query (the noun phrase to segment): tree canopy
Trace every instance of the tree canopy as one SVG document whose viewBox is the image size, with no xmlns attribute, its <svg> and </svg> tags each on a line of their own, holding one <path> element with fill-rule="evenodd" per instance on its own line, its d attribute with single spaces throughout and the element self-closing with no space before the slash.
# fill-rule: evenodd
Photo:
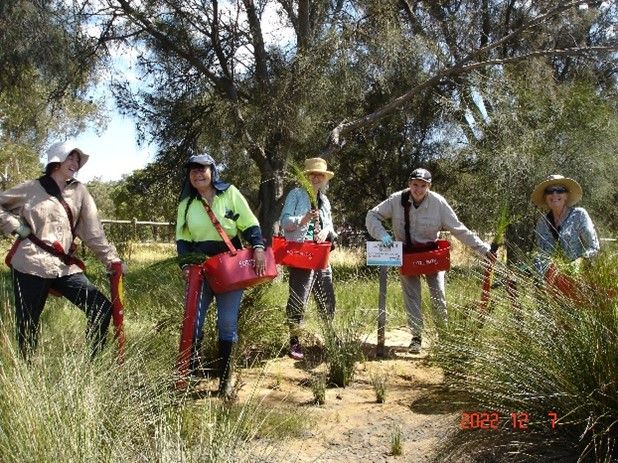
<svg viewBox="0 0 618 463">
<path fill-rule="evenodd" d="M 508 203 L 514 217 L 531 216 L 526 194 L 538 179 L 556 170 L 577 177 L 591 194 L 585 200 L 600 211 L 612 201 L 609 186 L 615 183 L 613 161 L 616 120 L 615 4 L 608 2 L 563 1 L 282 0 L 203 1 L 199 0 L 84 0 L 75 3 L 73 24 L 88 25 L 99 33 L 80 56 L 109 56 L 113 48 L 133 49 L 143 82 L 137 88 L 118 74 L 114 91 L 121 110 L 137 118 L 141 135 L 161 148 L 153 164 L 126 179 L 115 193 L 121 208 L 151 212 L 159 218 L 173 218 L 176 198 L 184 173 L 181 165 L 189 153 L 208 151 L 223 165 L 225 177 L 247 194 L 267 235 L 272 232 L 286 190 L 295 182 L 289 165 L 317 155 L 325 156 L 336 173 L 330 191 L 338 221 L 361 228 L 366 209 L 405 185 L 408 173 L 413 167 L 426 166 L 434 172 L 435 188 L 447 194 L 464 220 L 479 230 L 491 231 L 490 218 L 502 203 Z M 613 208 L 602 219 L 614 224 L 616 213 Z"/>
<path fill-rule="evenodd" d="M 40 173 L 39 152 L 46 142 L 55 137 L 64 138 L 82 128 L 85 121 L 95 118 L 97 114 L 97 105 L 87 97 L 85 93 L 94 76 L 98 59 L 94 48 L 95 42 L 85 34 L 80 18 L 64 1 L 41 1 L 7 0 L 0 4 L 0 97 L 0 178 L 3 189 Z"/>
</svg>

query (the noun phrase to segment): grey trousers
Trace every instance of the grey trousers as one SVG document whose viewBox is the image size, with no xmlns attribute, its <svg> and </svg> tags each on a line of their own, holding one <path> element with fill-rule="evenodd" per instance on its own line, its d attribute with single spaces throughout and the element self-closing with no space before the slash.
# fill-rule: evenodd
<svg viewBox="0 0 618 463">
<path fill-rule="evenodd" d="M 405 306 L 407 311 L 408 325 L 412 332 L 413 336 L 421 336 L 423 328 L 423 321 L 421 309 L 421 277 L 400 275 L 401 286 L 402 288 Z M 447 316 L 446 309 L 445 289 L 444 278 L 445 272 L 441 271 L 433 274 L 424 275 L 428 285 L 434 314 L 440 320 L 445 321 Z"/>
<path fill-rule="evenodd" d="M 302 324 L 306 307 L 310 295 L 312 292 L 321 316 L 327 319 L 332 319 L 335 312 L 335 295 L 334 291 L 331 266 L 326 269 L 322 270 L 312 270 L 293 268 L 289 267 L 289 295 L 286 310 L 288 325 L 292 328 Z"/>
</svg>

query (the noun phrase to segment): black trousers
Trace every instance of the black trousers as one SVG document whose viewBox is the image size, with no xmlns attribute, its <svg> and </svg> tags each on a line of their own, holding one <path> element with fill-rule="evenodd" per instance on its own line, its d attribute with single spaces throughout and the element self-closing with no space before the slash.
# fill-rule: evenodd
<svg viewBox="0 0 618 463">
<path fill-rule="evenodd" d="M 92 356 L 96 355 L 103 347 L 112 313 L 112 304 L 88 279 L 83 273 L 76 273 L 71 275 L 55 278 L 44 278 L 29 274 L 23 273 L 13 269 L 12 273 L 15 302 L 17 339 L 21 355 L 26 359 L 37 347 L 40 318 L 50 289 L 54 289 L 82 310 L 87 316 L 86 338 L 92 348 Z"/>
</svg>

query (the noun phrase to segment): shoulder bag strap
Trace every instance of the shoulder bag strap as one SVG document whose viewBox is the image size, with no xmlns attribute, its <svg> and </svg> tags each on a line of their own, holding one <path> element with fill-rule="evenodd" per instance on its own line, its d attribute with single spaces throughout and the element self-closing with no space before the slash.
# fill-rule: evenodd
<svg viewBox="0 0 618 463">
<path fill-rule="evenodd" d="M 43 176 L 38 179 L 40 183 L 44 189 L 49 195 L 54 197 L 60 202 L 64 209 L 67 215 L 69 222 L 73 240 L 75 239 L 76 233 L 76 223 L 69 205 L 63 197 L 55 181 L 48 176 Z"/>
<path fill-rule="evenodd" d="M 57 241 L 51 245 L 45 242 L 32 233 L 26 237 L 37 246 L 53 255 L 57 257 L 66 265 L 70 265 L 74 264 L 84 271 L 85 270 L 85 266 L 84 262 L 72 255 L 65 252 L 61 244 Z"/>
<path fill-rule="evenodd" d="M 237 250 L 233 244 L 217 218 L 209 204 L 204 199 L 200 197 L 200 200 L 202 204 L 213 224 L 215 228 L 224 242 L 233 256 L 237 254 Z"/>
<path fill-rule="evenodd" d="M 402 192 L 401 199 L 401 203 L 404 209 L 405 232 L 406 246 L 410 248 L 412 247 L 412 244 L 410 234 L 410 221 L 409 217 L 410 209 L 410 195 L 411 195 L 409 190 Z"/>
</svg>

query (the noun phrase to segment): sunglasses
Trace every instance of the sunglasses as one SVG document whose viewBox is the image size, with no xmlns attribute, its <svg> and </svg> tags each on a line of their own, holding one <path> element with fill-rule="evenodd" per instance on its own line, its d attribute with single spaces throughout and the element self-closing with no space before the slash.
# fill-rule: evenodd
<svg viewBox="0 0 618 463">
<path fill-rule="evenodd" d="M 568 189 L 564 187 L 560 186 L 552 186 L 554 187 L 549 187 L 544 190 L 544 193 L 547 195 L 555 193 L 563 194 L 561 193 L 568 193 Z"/>
</svg>

